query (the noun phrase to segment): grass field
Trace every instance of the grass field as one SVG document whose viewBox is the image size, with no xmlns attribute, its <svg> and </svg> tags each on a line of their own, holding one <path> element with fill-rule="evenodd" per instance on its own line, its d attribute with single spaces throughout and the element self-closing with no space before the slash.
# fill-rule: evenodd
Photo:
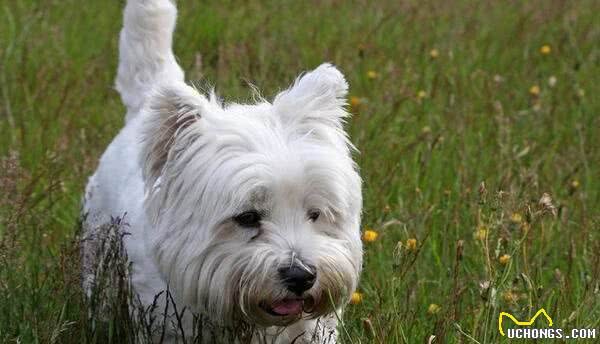
<svg viewBox="0 0 600 344">
<path fill-rule="evenodd" d="M 212 84 L 229 101 L 251 100 L 250 82 L 270 97 L 290 83 L 298 72 L 330 60 L 343 70 L 351 86 L 349 133 L 361 153 L 356 155 L 364 181 L 364 228 L 373 231 L 365 244 L 365 264 L 360 286 L 361 299 L 347 307 L 340 332 L 344 343 L 500 343 L 511 342 L 498 334 L 498 316 L 503 310 L 525 320 L 544 307 L 558 328 L 595 328 L 600 339 L 600 22 L 600 3 L 593 0 L 569 1 L 288 1 L 203 2 L 179 0 L 180 15 L 174 48 L 189 80 Z M 0 343 L 122 343 L 118 330 L 127 323 L 110 324 L 103 335 L 92 334 L 79 285 L 77 232 L 80 203 L 86 179 L 94 170 L 101 153 L 123 124 L 124 109 L 113 86 L 117 61 L 117 41 L 123 1 L 25 0 L 1 2 L 0 39 Z"/>
</svg>

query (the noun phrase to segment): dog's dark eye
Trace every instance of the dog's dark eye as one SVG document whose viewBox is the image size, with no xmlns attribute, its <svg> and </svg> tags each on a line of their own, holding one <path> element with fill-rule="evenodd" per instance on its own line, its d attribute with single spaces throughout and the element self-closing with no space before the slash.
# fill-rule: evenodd
<svg viewBox="0 0 600 344">
<path fill-rule="evenodd" d="M 262 216 L 258 211 L 249 211 L 242 213 L 234 217 L 234 221 L 238 223 L 240 226 L 247 227 L 259 227 Z"/>
<path fill-rule="evenodd" d="M 320 210 L 316 209 L 312 209 L 308 211 L 308 216 L 309 220 L 313 221 L 314 222 L 319 218 L 320 214 Z"/>
</svg>

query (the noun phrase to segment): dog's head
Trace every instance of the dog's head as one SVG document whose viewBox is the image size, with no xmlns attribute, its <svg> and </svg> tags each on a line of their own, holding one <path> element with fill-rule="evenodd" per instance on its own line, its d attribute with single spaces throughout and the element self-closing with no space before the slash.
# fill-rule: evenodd
<svg viewBox="0 0 600 344">
<path fill-rule="evenodd" d="M 228 322 L 242 315 L 240 320 L 264 326 L 289 324 L 303 316 L 318 316 L 329 313 L 345 304 L 356 287 L 362 263 L 362 249 L 359 232 L 361 205 L 361 181 L 351 157 L 351 146 L 343 129 L 347 84 L 342 74 L 333 65 L 325 64 L 297 79 L 289 89 L 277 95 L 272 102 L 261 101 L 253 105 L 222 105 L 212 96 L 207 98 L 184 84 L 167 84 L 155 92 L 142 116 L 145 128 L 142 158 L 143 172 L 147 188 L 146 209 L 153 226 L 148 233 L 149 243 L 161 271 L 178 298 L 193 309 L 219 321 Z"/>
</svg>

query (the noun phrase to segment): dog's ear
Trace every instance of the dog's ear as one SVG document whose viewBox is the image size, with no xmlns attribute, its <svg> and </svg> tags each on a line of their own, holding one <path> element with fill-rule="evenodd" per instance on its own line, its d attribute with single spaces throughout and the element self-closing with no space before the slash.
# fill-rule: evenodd
<svg viewBox="0 0 600 344">
<path fill-rule="evenodd" d="M 152 188 L 167 166 L 195 140 L 199 137 L 200 131 L 202 111 L 208 102 L 206 98 L 191 87 L 183 83 L 178 82 L 158 87 L 149 98 L 144 119 L 143 141 L 143 148 L 141 154 L 141 162 L 144 180 L 147 188 Z"/>
<path fill-rule="evenodd" d="M 273 104 L 276 110 L 282 117 L 285 122 L 306 127 L 326 125 L 341 128 L 344 119 L 348 114 L 344 108 L 348 91 L 348 84 L 340 71 L 334 66 L 328 63 L 324 63 L 314 70 L 299 77 L 289 89 L 278 94 L 274 100 Z"/>
</svg>

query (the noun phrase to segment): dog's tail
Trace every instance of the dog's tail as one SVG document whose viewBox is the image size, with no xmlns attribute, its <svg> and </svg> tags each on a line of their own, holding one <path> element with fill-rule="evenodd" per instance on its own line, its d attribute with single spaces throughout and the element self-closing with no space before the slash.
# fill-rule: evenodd
<svg viewBox="0 0 600 344">
<path fill-rule="evenodd" d="M 126 122 L 134 117 L 144 105 L 147 96 L 157 82 L 183 81 L 184 75 L 182 70 L 176 61 L 172 49 L 172 37 L 175 26 L 177 11 L 174 3 L 170 0 L 128 0 L 124 12 L 124 23 L 120 34 L 119 53 L 119 64 L 116 82 L 116 86 L 127 109 Z"/>
</svg>

